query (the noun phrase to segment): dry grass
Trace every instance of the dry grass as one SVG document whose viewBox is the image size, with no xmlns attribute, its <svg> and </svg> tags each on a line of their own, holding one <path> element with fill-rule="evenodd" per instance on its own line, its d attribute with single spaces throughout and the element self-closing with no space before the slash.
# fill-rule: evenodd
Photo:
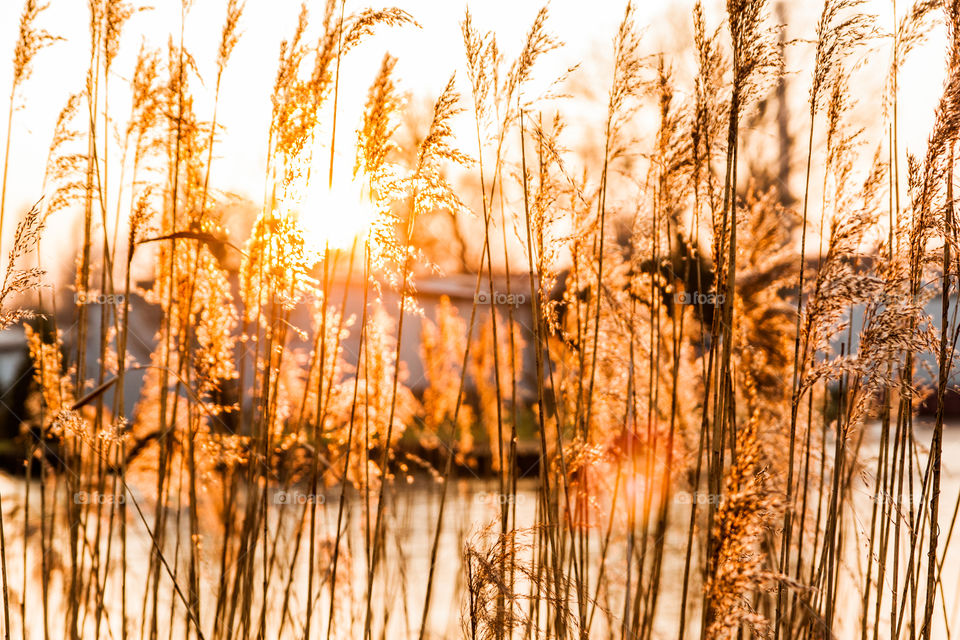
<svg viewBox="0 0 960 640">
<path fill-rule="evenodd" d="M 344 1 L 328 0 L 316 20 L 307 2 L 280 49 L 271 100 L 263 197 L 243 243 L 229 240 L 229 201 L 219 193 L 215 158 L 224 130 L 217 116 L 233 53 L 251 29 L 241 0 L 225 0 L 213 82 L 204 82 L 182 35 L 192 17 L 188 1 L 165 52 L 142 47 L 132 69 L 115 69 L 140 6 L 118 0 L 91 0 L 89 69 L 54 124 L 41 201 L 19 221 L 0 290 L 0 327 L 24 322 L 35 383 L 21 437 L 27 463 L 22 495 L 2 495 L 0 553 L 5 637 L 389 638 L 706 638 L 949 637 L 956 604 L 951 543 L 960 503 L 943 458 L 956 348 L 957 225 L 953 209 L 954 150 L 960 134 L 960 10 L 956 3 L 919 2 L 885 26 L 858 0 L 825 0 L 815 31 L 787 44 L 766 0 L 729 0 L 723 22 L 712 26 L 698 0 L 689 26 L 694 77 L 675 71 L 681 61 L 650 54 L 630 3 L 613 38 L 600 122 L 571 122 L 575 69 L 544 79 L 543 62 L 563 46 L 543 8 L 511 60 L 467 11 L 462 26 L 466 73 L 451 76 L 410 149 L 400 148 L 407 102 L 388 53 L 373 80 L 355 137 L 337 136 L 342 62 L 381 28 L 419 29 L 412 15 L 396 7 L 350 12 Z M 908 155 L 898 140 L 900 71 L 936 18 L 947 25 L 946 77 L 924 153 Z M 319 183 L 334 192 L 336 147 L 345 145 L 372 219 L 350 247 L 311 246 L 298 206 Z M 802 123 L 802 201 L 771 179 L 753 133 L 778 131 L 768 107 L 786 81 L 810 83 Z M 473 305 L 429 304 L 417 285 L 437 269 L 449 237 L 430 242 L 438 220 L 453 221 L 461 256 L 476 256 Z M 47 6 L 26 0 L 14 55 L 0 216 L 2 234 L 13 125 L 38 53 L 57 40 L 41 28 Z M 46 277 L 38 256 L 43 226 L 73 214 L 83 222 L 71 285 Z M 876 98 L 878 127 L 857 125 L 854 87 L 878 50 L 890 54 Z M 464 517 L 457 475 L 489 472 L 483 523 Z M 136 309 L 147 306 L 159 317 L 149 360 L 135 360 Z M 132 108 L 125 116 L 110 110 L 111 82 L 127 84 Z M 590 137 L 598 153 L 571 151 L 570 124 Z M 408 352 L 419 352 L 426 383 L 419 387 L 404 362 Z M 785 73 L 787 46 L 801 51 L 805 74 Z M 930 432 L 914 422 L 922 403 L 935 414 Z M 136 285 L 141 261 L 154 269 L 145 288 Z M 200 91 L 211 93 L 211 113 L 198 109 Z M 531 448 L 539 459 L 535 469 L 521 465 Z M 138 383 L 135 411 L 123 398 Z M 452 606 L 460 621 L 439 628 Z M 480 304 L 507 295 L 518 304 Z"/>
</svg>

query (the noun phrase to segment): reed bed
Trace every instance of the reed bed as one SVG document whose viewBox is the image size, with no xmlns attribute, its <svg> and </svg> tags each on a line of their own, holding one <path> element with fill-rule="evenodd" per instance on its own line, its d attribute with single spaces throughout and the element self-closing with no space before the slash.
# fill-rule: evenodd
<svg viewBox="0 0 960 640">
<path fill-rule="evenodd" d="M 609 42 L 601 94 L 577 95 L 584 69 L 546 72 L 564 44 L 543 7 L 517 47 L 505 47 L 467 11 L 461 23 L 462 60 L 449 60 L 449 81 L 410 133 L 413 107 L 388 53 L 369 87 L 362 114 L 342 114 L 346 61 L 381 30 L 422 28 L 401 8 L 357 9 L 344 0 L 304 4 L 278 51 L 268 130 L 236 133 L 221 126 L 223 87 L 243 80 L 230 61 L 249 30 L 244 0 L 224 0 L 214 63 L 204 68 L 185 45 L 194 3 L 181 0 L 179 27 L 162 50 L 141 45 L 133 68 L 117 68 L 119 52 L 150 26 L 148 8 L 126 0 L 89 0 L 89 59 L 55 124 L 38 204 L 19 218 L 6 199 L 20 110 L 32 100 L 31 73 L 57 38 L 42 27 L 59 5 L 25 0 L 13 59 L 0 216 L 17 220 L 0 291 L 0 328 L 23 324 L 34 380 L 17 436 L 23 478 L 0 477 L 0 558 L 4 638 L 86 638 L 580 638 L 950 638 L 958 619 L 956 525 L 960 504 L 959 449 L 949 408 L 956 395 L 958 228 L 953 206 L 955 145 L 960 137 L 960 3 L 947 0 L 892 6 L 892 21 L 861 0 L 824 0 L 812 33 L 793 33 L 769 0 L 728 0 L 723 8 L 691 3 L 686 60 L 652 52 L 630 2 Z M 935 27 L 945 29 L 945 76 L 924 150 L 901 144 L 901 71 Z M 236 238 L 232 198 L 218 189 L 218 143 L 235 134 L 266 150 L 262 198 Z M 77 255 L 70 278 L 46 273 L 44 228 L 79 219 Z M 422 282 L 453 269 L 473 283 L 472 305 L 421 295 Z M 315 234 L 316 220 L 365 215 L 344 247 Z M 795 120 L 783 108 L 788 86 L 806 92 Z M 147 358 L 135 356 L 144 317 L 154 318 Z M 805 141 L 771 163 L 768 139 Z M 353 194 L 352 208 L 331 198 L 309 207 L 315 192 Z M 109 103 L 119 82 L 130 99 L 128 113 Z M 422 382 L 409 375 L 410 352 L 424 364 Z M 857 119 L 864 102 L 875 106 L 871 127 Z M 575 106 L 587 102 L 603 113 L 596 121 Z"/>
</svg>

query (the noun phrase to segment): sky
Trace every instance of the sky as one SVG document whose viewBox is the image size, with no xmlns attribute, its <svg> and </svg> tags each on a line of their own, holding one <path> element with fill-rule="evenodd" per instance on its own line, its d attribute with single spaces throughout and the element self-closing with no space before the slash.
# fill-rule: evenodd
<svg viewBox="0 0 960 640">
<path fill-rule="evenodd" d="M 466 91 L 460 22 L 468 5 L 479 30 L 493 29 L 508 59 L 516 53 L 542 0 L 395 0 L 393 4 L 410 12 L 421 27 L 384 29 L 350 55 L 342 67 L 338 143 L 355 130 L 367 90 L 387 50 L 399 59 L 396 69 L 400 88 L 416 96 L 436 97 L 454 71 L 460 75 L 462 91 Z M 218 119 L 224 130 L 216 146 L 211 181 L 220 192 L 235 193 L 254 202 L 262 201 L 271 92 L 280 43 L 294 28 L 302 0 L 247 0 L 239 42 L 223 79 Z M 40 16 L 39 26 L 64 39 L 38 55 L 32 76 L 20 90 L 14 115 L 7 210 L 17 216 L 40 197 L 47 150 L 56 117 L 70 93 L 80 92 L 89 57 L 87 1 L 79 0 L 49 0 L 49 9 Z M 625 6 L 621 0 L 555 0 L 550 3 L 550 28 L 564 43 L 564 47 L 548 57 L 541 71 L 544 77 L 553 77 L 574 64 L 583 63 L 572 82 L 604 91 L 613 38 Z M 115 127 L 123 126 L 129 102 L 124 86 L 141 43 L 164 50 L 168 38 L 180 31 L 180 0 L 133 0 L 134 4 L 152 4 L 153 9 L 136 14 L 126 27 L 109 100 Z M 919 155 L 933 117 L 932 107 L 942 83 L 942 46 L 935 39 L 904 68 L 902 87 L 903 138 L 914 153 Z M 186 21 L 185 43 L 195 58 L 202 84 L 194 81 L 195 109 L 200 119 L 210 119 L 217 48 L 225 12 L 225 0 L 195 0 Z M 688 46 L 692 0 L 637 3 L 637 20 L 652 51 L 676 52 Z M 10 87 L 11 63 L 3 63 L 3 52 L 13 52 L 22 0 L 0 0 L 0 87 Z M 790 3 L 789 37 L 811 38 L 820 3 Z M 600 92 L 590 112 L 576 105 L 567 106 L 568 119 L 594 118 L 601 122 L 604 97 Z M 54 242 L 74 242 L 76 220 L 62 220 L 47 232 Z M 871 0 L 867 5 L 881 16 L 881 24 L 890 25 L 890 4 L 884 0 Z M 858 96 L 867 114 L 877 114 L 879 97 L 869 90 Z M 809 72 L 788 66 L 788 72 L 796 74 L 798 98 L 802 101 Z M 720 24 L 722 3 L 706 2 L 708 24 Z M 347 12 L 392 3 L 347 0 Z M 322 18 L 323 1 L 311 0 L 314 34 Z M 681 74 L 690 56 L 678 56 Z M 6 224 L 4 232 L 8 242 L 13 225 Z M 884 60 L 871 62 L 883 72 Z M 0 113 L 6 114 L 6 100 L 0 103 Z"/>
<path fill-rule="evenodd" d="M 270 112 L 270 95 L 280 43 L 294 30 L 301 0 L 248 0 L 241 24 L 242 35 L 223 79 L 218 118 L 225 131 L 216 149 L 215 182 L 222 188 L 258 200 L 262 194 L 262 180 Z M 33 75 L 20 92 L 20 108 L 14 115 L 13 154 L 7 200 L 20 210 L 38 199 L 46 154 L 56 117 L 69 94 L 81 91 L 89 51 L 86 2 L 79 0 L 52 0 L 39 21 L 44 29 L 66 39 L 40 54 L 35 62 Z M 349 134 L 357 125 L 347 115 L 358 113 L 385 51 L 399 58 L 396 70 L 401 88 L 416 95 L 437 96 L 453 72 L 464 73 L 460 25 L 466 4 L 458 1 L 401 0 L 391 3 L 410 12 L 422 28 L 383 29 L 343 63 L 340 113 Z M 551 23 L 568 45 L 551 62 L 558 69 L 574 64 L 595 47 L 598 39 L 608 44 L 623 13 L 620 2 L 564 2 L 551 4 Z M 216 54 L 225 12 L 225 0 L 195 0 L 187 20 L 185 40 L 197 63 L 204 85 L 194 84 L 197 114 L 205 120 L 211 116 Z M 176 0 L 152 0 L 153 9 L 136 15 L 128 24 L 116 68 L 118 77 L 129 78 L 142 37 L 147 46 L 165 48 L 168 36 L 179 31 L 180 3 Z M 509 56 L 520 42 L 541 4 L 524 0 L 487 0 L 469 3 L 476 23 L 482 29 L 495 29 Z M 0 0 L 0 52 L 13 51 L 22 3 L 18 0 Z M 111 95 L 111 111 L 120 123 L 127 112 L 126 95 Z M 310 2 L 316 29 L 322 18 L 323 2 Z M 0 64 L 0 87 L 9 87 L 11 69 Z M 371 6 L 367 3 L 347 1 L 347 13 Z"/>
</svg>

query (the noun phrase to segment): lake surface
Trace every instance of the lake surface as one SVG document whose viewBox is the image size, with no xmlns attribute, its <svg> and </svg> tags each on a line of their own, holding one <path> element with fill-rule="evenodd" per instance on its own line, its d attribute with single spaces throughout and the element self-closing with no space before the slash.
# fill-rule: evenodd
<svg viewBox="0 0 960 640">
<path fill-rule="evenodd" d="M 372 596 L 375 637 L 416 638 L 418 634 L 440 498 L 440 485 L 424 477 L 407 484 L 400 476 L 390 490 L 385 517 L 386 540 L 378 585 Z M 461 638 L 461 620 L 467 603 L 463 557 L 465 545 L 498 521 L 502 502 L 508 499 L 521 533 L 517 542 L 533 543 L 539 495 L 535 479 L 522 480 L 513 499 L 500 495 L 496 480 L 452 480 L 439 542 L 428 638 Z M 14 635 L 19 635 L 21 602 L 27 605 L 27 637 L 43 638 L 38 539 L 39 484 L 31 482 L 26 584 L 23 570 L 24 478 L 1 476 L 0 480 Z M 854 479 L 855 513 L 845 520 L 845 539 L 839 591 L 846 596 L 837 602 L 836 637 L 859 636 L 859 612 L 873 501 L 873 486 L 879 426 L 867 426 L 862 465 Z M 366 598 L 367 559 L 364 552 L 369 519 L 376 513 L 375 495 L 366 507 L 363 496 L 351 491 L 343 507 L 344 532 L 340 550 L 334 638 L 361 638 Z M 277 614 L 283 589 L 271 587 L 266 628 L 275 632 L 283 625 L 283 637 L 301 637 L 307 587 L 307 548 L 304 539 L 296 552 L 297 528 L 305 506 L 303 497 L 291 490 L 284 500 L 272 499 L 270 509 L 271 546 L 281 555 L 299 553 L 292 577 L 284 572 L 276 579 L 289 582 L 289 608 L 295 614 L 282 621 Z M 666 535 L 662 585 L 654 636 L 675 639 L 679 611 L 690 495 L 679 492 L 670 507 L 671 526 Z M 627 550 L 626 537 L 616 532 L 610 539 L 604 571 L 606 586 L 597 604 L 591 637 L 620 636 L 608 627 L 619 619 Z M 139 620 L 151 541 L 133 508 L 128 510 L 128 550 L 127 603 L 131 637 L 139 637 Z M 202 513 L 201 616 L 204 629 L 212 628 L 219 557 L 217 544 L 222 532 L 213 513 Z M 942 542 L 948 535 L 960 492 L 960 426 L 952 425 L 945 432 L 940 520 Z M 960 628 L 960 534 L 955 533 L 943 565 L 944 608 L 954 630 Z M 50 560 L 55 567 L 49 602 L 51 637 L 62 637 L 65 605 L 67 546 L 59 539 Z M 336 531 L 340 490 L 337 486 L 323 493 L 317 506 L 317 524 L 331 541 Z M 103 621 L 100 637 L 120 637 L 119 602 L 118 574 L 108 580 L 108 619 Z M 172 630 L 167 613 L 161 618 L 160 637 L 183 637 L 183 609 L 172 601 L 169 581 L 161 589 L 159 608 L 168 613 L 172 604 L 178 608 Z M 325 629 L 330 604 L 326 582 L 313 606 L 315 634 Z M 318 545 L 314 592 L 321 580 L 327 580 L 332 544 Z M 180 580 L 186 581 L 186 551 L 170 544 L 167 552 Z M 929 424 L 915 427 L 919 459 L 923 462 L 930 437 Z M 590 538 L 591 558 L 600 556 L 605 525 L 596 524 Z M 134 494 L 152 528 L 153 504 L 144 491 L 134 488 Z M 879 638 L 889 637 L 889 605 L 883 605 Z M 688 615 L 688 637 L 699 637 L 699 615 Z M 947 638 L 940 608 L 933 638 Z M 188 537 L 186 508 L 179 514 L 185 541 Z M 699 599 L 698 580 L 691 581 L 691 596 Z M 88 637 L 94 637 L 92 615 L 85 628 Z M 118 567 L 118 542 L 110 551 Z M 175 523 L 176 510 L 167 515 Z M 92 538 L 93 523 L 86 524 Z"/>
</svg>

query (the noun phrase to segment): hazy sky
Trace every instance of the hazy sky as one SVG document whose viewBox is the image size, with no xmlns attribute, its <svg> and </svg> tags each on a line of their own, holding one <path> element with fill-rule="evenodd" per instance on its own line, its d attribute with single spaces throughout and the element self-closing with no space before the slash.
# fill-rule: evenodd
<svg viewBox="0 0 960 640">
<path fill-rule="evenodd" d="M 294 30 L 301 0 L 247 0 L 240 39 L 222 83 L 219 120 L 225 129 L 216 149 L 215 181 L 220 188 L 260 199 L 271 92 L 280 42 Z M 66 39 L 38 56 L 32 77 L 19 94 L 22 107 L 14 116 L 13 152 L 8 201 L 19 209 L 39 198 L 44 164 L 53 124 L 68 94 L 81 91 L 89 48 L 87 1 L 78 0 L 53 0 L 39 23 L 52 33 Z M 423 28 L 381 29 L 376 37 L 350 55 L 342 70 L 341 121 L 347 132 L 355 128 L 358 108 L 386 50 L 399 58 L 396 70 L 402 89 L 435 97 L 455 70 L 463 74 L 462 40 L 459 25 L 466 5 L 463 1 L 400 0 L 372 6 L 398 6 L 409 11 Z M 552 60 L 557 70 L 581 60 L 597 42 L 608 44 L 622 14 L 622 3 L 566 1 L 551 4 L 552 26 L 569 45 Z M 225 9 L 225 0 L 196 0 L 187 21 L 186 44 L 195 57 L 205 85 L 193 82 L 198 117 L 210 119 L 216 56 Z M 169 34 L 179 31 L 179 0 L 152 0 L 153 10 L 136 15 L 127 25 L 116 75 L 128 79 L 142 38 L 153 47 L 165 47 Z M 527 0 L 488 0 L 470 3 L 478 28 L 497 30 L 501 45 L 510 54 L 517 47 L 541 3 Z M 13 51 L 22 1 L 0 0 L 0 53 Z M 111 116 L 120 125 L 127 114 L 126 95 L 111 94 Z M 0 87 L 10 86 L 10 64 L 0 64 Z M 310 2 L 316 29 L 321 21 L 324 2 Z M 347 12 L 368 7 L 368 2 L 347 1 Z M 6 114 L 6 100 L 0 110 Z"/>
<path fill-rule="evenodd" d="M 339 134 L 352 136 L 366 91 L 386 50 L 399 58 L 397 72 L 401 89 L 422 96 L 436 96 L 454 70 L 464 81 L 462 42 L 459 24 L 468 3 L 478 29 L 494 29 L 508 58 L 514 55 L 543 0 L 396 0 L 392 3 L 409 11 L 423 28 L 382 29 L 345 61 L 342 71 Z M 212 182 L 218 189 L 237 193 L 255 201 L 261 201 L 271 92 L 280 42 L 293 31 L 301 0 L 248 0 L 241 25 L 242 35 L 222 83 L 219 121 L 224 129 L 216 146 Z M 17 215 L 40 197 L 44 164 L 55 119 L 68 95 L 81 90 L 89 51 L 86 0 L 50 0 L 50 8 L 40 16 L 40 26 L 65 39 L 37 56 L 32 77 L 21 89 L 14 118 L 7 215 Z M 606 87 L 612 38 L 625 8 L 622 0 L 556 0 L 550 3 L 550 28 L 567 46 L 550 57 L 542 73 L 547 77 L 579 62 L 584 62 L 575 81 L 581 86 Z M 152 4 L 154 9 L 137 14 L 127 25 L 111 93 L 111 117 L 116 127 L 122 127 L 129 109 L 124 80 L 129 77 L 141 41 L 164 50 L 169 36 L 179 30 L 180 0 L 134 0 L 134 4 Z M 920 153 L 933 115 L 930 106 L 941 92 L 942 47 L 935 41 L 926 53 L 916 54 L 904 72 L 902 88 L 903 137 L 914 153 Z M 197 116 L 206 121 L 211 116 L 216 53 L 225 12 L 225 0 L 195 0 L 186 23 L 186 45 L 195 57 L 204 84 L 192 82 Z M 681 48 L 689 41 L 691 0 L 661 3 L 638 2 L 638 21 L 652 50 Z M 10 56 L 14 46 L 22 0 L 0 0 L 0 53 L 8 52 L 7 62 L 0 61 L 0 87 L 10 86 Z M 820 2 L 790 3 L 789 36 L 810 38 Z M 868 4 L 881 15 L 881 24 L 889 28 L 889 2 L 874 0 Z M 804 100 L 809 71 L 806 67 L 795 76 L 798 100 Z M 869 113 L 878 113 L 879 94 L 857 95 Z M 311 1 L 315 30 L 321 21 L 324 2 Z M 708 3 L 708 22 L 720 23 L 719 3 Z M 372 3 L 347 0 L 347 12 L 365 8 Z M 568 105 L 568 120 L 580 117 L 579 105 Z M 70 231 L 72 223 L 63 220 L 52 233 Z M 886 54 L 880 54 L 874 62 L 882 76 Z M 691 65 L 685 55 L 675 66 Z M 4 232 L 8 239 L 13 225 L 7 224 Z M 5 97 L 0 112 L 6 115 Z M 795 125 L 805 126 L 797 116 Z"/>
</svg>

